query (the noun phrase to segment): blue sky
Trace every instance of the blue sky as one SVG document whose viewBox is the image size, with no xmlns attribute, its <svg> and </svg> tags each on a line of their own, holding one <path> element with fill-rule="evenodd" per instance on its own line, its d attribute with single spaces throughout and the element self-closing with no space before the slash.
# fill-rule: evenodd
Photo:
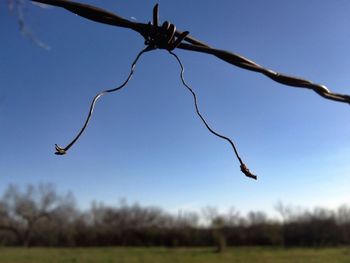
<svg viewBox="0 0 350 263">
<path fill-rule="evenodd" d="M 1 1 L 0 86 L 0 193 L 11 183 L 21 185 L 53 182 L 60 191 L 72 190 L 82 207 L 88 207 L 92 199 L 115 205 L 121 198 L 147 205 L 157 205 L 171 211 L 180 209 L 197 210 L 209 204 L 224 209 L 234 207 L 241 211 L 260 210 L 271 212 L 277 201 L 307 207 L 322 206 L 332 208 L 350 201 L 350 139 L 349 105 L 326 100 L 309 90 L 287 87 L 274 82 L 261 75 L 236 68 L 209 55 L 176 50 L 185 65 L 185 78 L 197 93 L 201 111 L 214 128 L 234 140 L 244 160 L 251 170 L 259 176 L 257 182 L 245 177 L 239 170 L 239 164 L 228 144 L 209 133 L 195 114 L 191 94 L 180 84 L 178 63 L 167 52 L 159 50 L 147 53 L 140 59 L 131 82 L 122 91 L 103 97 L 98 103 L 87 131 L 65 156 L 54 155 L 54 144 L 65 145 L 73 138 L 84 122 L 91 99 L 97 92 L 120 85 L 128 74 L 132 60 L 143 47 L 143 40 L 136 32 L 91 22 L 59 8 L 44 9 L 28 4 L 25 11 L 26 20 L 34 35 L 52 48 L 48 51 L 40 48 L 21 35 L 15 18 L 6 10 L 5 1 Z M 350 94 L 350 30 L 350 1 L 228 1 L 159 1 L 161 21 L 169 20 L 181 30 L 187 30 L 195 37 L 215 47 L 233 51 L 277 71 L 305 78 L 327 86 L 335 92 Z M 96 1 L 84 1 L 102 7 L 125 17 L 142 22 L 150 21 L 154 1 Z"/>
</svg>

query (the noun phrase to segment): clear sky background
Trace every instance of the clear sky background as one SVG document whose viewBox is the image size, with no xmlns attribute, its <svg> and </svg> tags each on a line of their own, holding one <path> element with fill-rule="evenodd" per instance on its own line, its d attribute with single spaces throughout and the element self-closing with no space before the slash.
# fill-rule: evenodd
<svg viewBox="0 0 350 263">
<path fill-rule="evenodd" d="M 85 120 L 91 99 L 97 92 L 117 86 L 124 81 L 129 71 L 131 62 L 143 47 L 143 39 L 133 31 L 95 23 L 58 8 L 43 9 L 28 3 L 25 12 L 26 21 L 35 36 L 50 46 L 51 50 L 47 51 L 33 44 L 19 32 L 15 17 L 8 12 L 5 1 L 0 1 L 0 193 L 11 183 L 23 186 L 27 184 L 54 183 L 60 192 L 71 190 L 82 207 L 88 207 L 93 199 L 114 205 L 122 198 L 145 205 L 157 205 L 170 211 L 197 210 L 210 204 L 224 210 L 232 206 L 241 211 L 260 210 L 272 213 L 274 205 L 278 202 L 306 207 L 319 206 L 333 208 L 350 202 L 350 109 L 348 105 L 323 99 L 313 91 L 283 86 L 259 74 L 236 68 L 209 55 L 180 50 L 175 50 L 185 65 L 185 78 L 198 94 L 200 108 L 210 124 L 218 131 L 232 138 L 249 168 L 258 175 L 258 182 L 243 176 L 229 144 L 209 133 L 195 114 L 192 96 L 180 83 L 178 63 L 167 52 L 159 50 L 147 53 L 141 58 L 131 81 L 123 91 L 105 96 L 98 103 L 87 131 L 65 156 L 54 155 L 54 143 L 65 146 L 76 134 Z M 172 21 L 180 30 L 187 30 L 195 37 L 215 47 L 235 52 L 277 71 L 305 78 L 325 85 L 335 92 L 350 94 L 350 0 L 296 1 L 160 1 L 160 19 Z M 103 7 L 124 17 L 142 22 L 150 22 L 154 1 L 91 1 L 84 2 Z"/>
</svg>

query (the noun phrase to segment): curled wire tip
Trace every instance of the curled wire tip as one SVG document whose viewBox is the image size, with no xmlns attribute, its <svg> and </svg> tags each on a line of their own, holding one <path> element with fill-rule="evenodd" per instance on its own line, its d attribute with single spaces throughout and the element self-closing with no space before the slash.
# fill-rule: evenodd
<svg viewBox="0 0 350 263">
<path fill-rule="evenodd" d="M 62 155 L 66 154 L 66 150 L 62 148 L 56 144 L 55 143 L 55 148 L 56 150 L 55 154 L 58 155 Z"/>
<path fill-rule="evenodd" d="M 245 164 L 241 164 L 240 169 L 241 167 L 241 170 L 246 176 L 255 180 L 257 180 L 257 176 L 251 173 L 249 169 L 247 168 Z"/>
</svg>

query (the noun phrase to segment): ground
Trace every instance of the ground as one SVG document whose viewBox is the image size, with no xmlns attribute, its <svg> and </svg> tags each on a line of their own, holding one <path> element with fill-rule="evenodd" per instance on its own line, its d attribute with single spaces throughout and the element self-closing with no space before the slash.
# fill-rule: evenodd
<svg viewBox="0 0 350 263">
<path fill-rule="evenodd" d="M 232 262 L 243 263 L 255 262 L 264 263 L 324 263 L 350 263 L 350 248 L 337 248 L 309 249 L 301 248 L 295 249 L 247 247 L 243 248 L 229 248 L 223 253 L 219 254 L 214 252 L 213 248 L 178 248 L 174 249 L 162 248 L 76 248 L 72 249 L 60 248 L 0 248 L 0 263 L 31 263 L 50 262 L 54 263 L 59 262 L 88 262 L 133 263 L 161 263 L 165 262 L 192 263 Z"/>
</svg>

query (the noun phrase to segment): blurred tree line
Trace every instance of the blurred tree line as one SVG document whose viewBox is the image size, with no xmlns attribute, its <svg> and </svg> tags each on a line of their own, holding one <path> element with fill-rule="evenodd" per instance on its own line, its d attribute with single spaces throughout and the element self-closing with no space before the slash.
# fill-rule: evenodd
<svg viewBox="0 0 350 263">
<path fill-rule="evenodd" d="M 137 204 L 130 205 L 125 202 L 121 202 L 116 206 L 106 206 L 100 203 L 93 203 L 89 209 L 82 211 L 78 209 L 72 193 L 59 194 L 53 185 L 28 186 L 25 190 L 11 184 L 0 198 L 0 245 L 13 246 L 173 246 L 216 246 L 219 253 L 227 246 L 267 245 L 280 246 L 333 246 L 350 244 L 350 207 L 342 206 L 335 211 L 319 208 L 312 211 L 302 210 L 286 206 L 280 203 L 276 206 L 276 210 L 280 213 L 282 220 L 271 219 L 263 212 L 251 212 L 242 217 L 239 212 L 233 209 L 225 213 L 220 213 L 213 207 L 204 208 L 201 213 L 185 212 L 174 215 L 156 207 L 143 207 Z"/>
</svg>

